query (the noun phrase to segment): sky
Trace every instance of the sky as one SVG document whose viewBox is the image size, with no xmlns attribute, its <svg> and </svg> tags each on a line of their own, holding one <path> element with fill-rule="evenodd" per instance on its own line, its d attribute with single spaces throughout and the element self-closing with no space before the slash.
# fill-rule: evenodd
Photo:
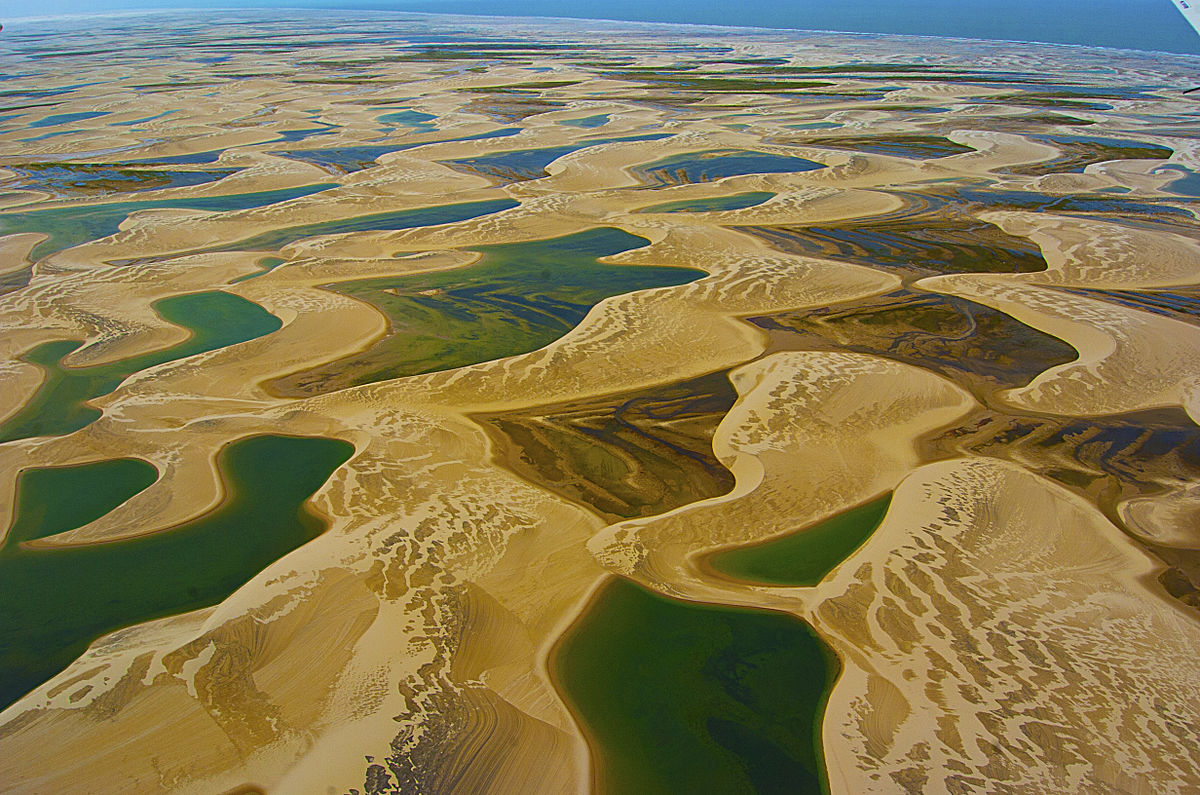
<svg viewBox="0 0 1200 795">
<path fill-rule="evenodd" d="M 1051 42 L 1200 54 L 1200 39 L 1168 0 L 917 0 L 37 0 L 0 0 L 0 20 L 20 16 L 162 7 L 290 7 L 360 9 L 524 16 L 551 16 L 885 33 Z"/>
</svg>

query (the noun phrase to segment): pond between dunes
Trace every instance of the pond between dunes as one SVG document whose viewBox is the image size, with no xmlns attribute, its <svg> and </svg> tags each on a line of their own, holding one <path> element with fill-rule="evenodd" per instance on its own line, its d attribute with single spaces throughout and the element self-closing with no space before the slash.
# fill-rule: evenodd
<svg viewBox="0 0 1200 795">
<path fill-rule="evenodd" d="M 219 603 L 269 564 L 323 532 L 327 524 L 307 506 L 307 500 L 354 451 L 351 444 L 336 439 L 266 435 L 239 440 L 220 450 L 216 462 L 227 494 L 216 508 L 175 528 L 129 540 L 67 548 L 27 548 L 21 543 L 63 532 L 96 520 L 152 484 L 158 475 L 153 465 L 137 459 L 117 459 L 76 466 L 27 470 L 19 475 L 14 519 L 0 552 L 0 709 L 7 706 L 69 665 L 94 639 L 119 628 Z"/>
</svg>

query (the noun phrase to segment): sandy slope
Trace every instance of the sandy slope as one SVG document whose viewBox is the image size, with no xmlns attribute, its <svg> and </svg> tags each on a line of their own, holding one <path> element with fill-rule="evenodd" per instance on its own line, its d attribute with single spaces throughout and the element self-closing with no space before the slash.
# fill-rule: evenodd
<svg viewBox="0 0 1200 795">
<path fill-rule="evenodd" d="M 1098 511 L 1070 493 L 1011 464 L 987 459 L 959 459 L 919 468 L 899 485 L 886 521 L 869 542 L 820 586 L 811 619 L 843 654 L 847 669 L 834 690 L 826 716 L 826 753 L 835 792 L 946 791 L 961 788 L 1016 792 L 1185 792 L 1200 787 L 1192 742 L 1197 720 L 1196 619 L 1146 581 L 1159 565 L 1119 533 Z"/>
</svg>

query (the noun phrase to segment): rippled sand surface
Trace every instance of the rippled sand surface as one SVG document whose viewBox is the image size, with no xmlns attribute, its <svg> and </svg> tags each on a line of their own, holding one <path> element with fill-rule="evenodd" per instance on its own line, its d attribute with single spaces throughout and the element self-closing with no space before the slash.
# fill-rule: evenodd
<svg viewBox="0 0 1200 795">
<path fill-rule="evenodd" d="M 1200 219 L 1187 182 L 1200 167 L 1200 129 L 1191 95 L 1200 58 L 1065 47 L 664 26 L 298 12 L 282 17 L 175 14 L 5 26 L 0 51 L 0 424 L 36 398 L 47 376 L 27 355 L 45 343 L 81 342 L 61 364 L 82 369 L 173 349 L 190 335 L 154 310 L 160 300 L 219 290 L 262 307 L 282 325 L 245 341 L 154 363 L 89 401 L 101 416 L 73 432 L 0 443 L 0 529 L 12 524 L 22 471 L 135 457 L 154 465 L 158 479 L 105 515 L 26 545 L 47 554 L 163 533 L 210 512 L 226 497 L 218 457 L 232 442 L 262 434 L 337 438 L 355 446 L 308 505 L 328 528 L 214 605 L 99 636 L 78 660 L 0 712 L 0 786 L 10 792 L 584 792 L 593 789 L 597 747 L 551 676 L 550 656 L 614 576 L 688 602 L 773 610 L 806 622 L 840 659 L 819 732 L 831 792 L 1200 792 Z M 628 243 L 593 266 L 681 275 L 588 300 L 549 289 L 552 273 L 456 299 L 454 272 L 481 273 L 482 248 L 585 239 L 599 229 Z M 708 556 L 804 529 L 891 493 L 880 528 L 814 586 L 786 587 L 720 577 Z M 404 335 L 419 326 L 477 364 L 406 368 Z M 471 328 L 483 307 L 515 342 L 502 358 L 473 356 Z M 374 371 L 420 374 L 366 379 L 357 365 L 370 350 Z M 381 293 L 375 302 L 348 289 L 367 280 Z M 522 347 L 524 328 L 558 329 Z"/>
</svg>

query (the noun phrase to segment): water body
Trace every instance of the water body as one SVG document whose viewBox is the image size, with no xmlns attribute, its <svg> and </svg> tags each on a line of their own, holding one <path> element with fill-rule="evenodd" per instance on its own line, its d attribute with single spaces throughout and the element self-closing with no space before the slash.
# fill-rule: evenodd
<svg viewBox="0 0 1200 795">
<path fill-rule="evenodd" d="M 1047 369 L 1077 360 L 1078 352 L 1067 343 L 1017 321 L 1009 315 L 971 301 L 915 291 L 903 290 L 805 311 L 787 311 L 749 320 L 767 332 L 773 350 L 807 350 L 836 349 L 885 357 L 941 374 L 980 396 L 983 403 L 998 388 L 1021 388 Z"/>
<path fill-rule="evenodd" d="M 484 140 L 512 136 L 522 131 L 522 128 L 516 127 L 507 127 L 487 132 L 441 141 L 427 142 L 431 143 L 456 142 L 463 142 L 479 140 Z M 416 144 L 419 146 L 429 145 L 426 143 Z"/>
<path fill-rule="evenodd" d="M 62 125 L 91 119 L 101 117 L 109 114 L 106 112 L 77 112 L 73 113 L 54 114 L 33 122 L 28 125 L 30 129 Z"/>
<path fill-rule="evenodd" d="M 491 200 L 379 213 L 274 230 L 257 236 L 212 250 L 277 250 L 289 244 L 310 237 L 364 231 L 386 231 L 457 222 L 508 209 L 518 206 L 519 202 L 509 199 Z"/>
<path fill-rule="evenodd" d="M 793 156 L 783 156 L 750 151 L 725 150 L 697 153 L 687 153 L 666 158 L 637 168 L 637 172 L 657 182 L 668 185 L 715 181 L 724 177 L 754 174 L 801 172 L 825 168 L 824 164 Z"/>
<path fill-rule="evenodd" d="M 1181 287 L 1171 291 L 1159 290 L 1146 291 L 1128 290 L 1105 290 L 1091 289 L 1066 291 L 1086 298 L 1098 298 L 1121 305 L 1158 314 L 1195 325 L 1200 324 L 1200 291 L 1193 287 Z"/>
<path fill-rule="evenodd" d="M 560 121 L 559 123 L 564 126 L 586 129 L 596 128 L 608 124 L 610 117 L 607 113 L 597 115 Z"/>
<path fill-rule="evenodd" d="M 113 122 L 108 126 L 133 126 L 155 120 L 177 112 L 177 110 L 169 110 L 157 114 L 132 120 L 121 122 Z"/>
<path fill-rule="evenodd" d="M 61 359 L 83 345 L 77 341 L 58 341 L 43 343 L 21 357 L 24 361 L 40 366 L 45 372 L 45 380 L 25 406 L 0 424 L 0 443 L 35 436 L 68 434 L 85 426 L 101 415 L 99 410 L 86 404 L 88 400 L 110 393 L 132 374 L 156 365 L 232 345 L 262 336 L 281 327 L 281 321 L 256 304 L 229 293 L 215 291 L 172 297 L 155 302 L 152 306 L 164 320 L 190 330 L 191 337 L 168 349 L 122 359 L 115 362 L 84 367 L 64 367 Z"/>
<path fill-rule="evenodd" d="M 386 154 L 438 143 L 459 142 L 490 139 L 510 136 L 520 132 L 521 128 L 509 127 L 474 135 L 440 141 L 430 141 L 402 144 L 391 143 L 307 150 L 278 151 L 272 153 L 345 173 L 352 173 L 375 165 L 379 157 Z"/>
<path fill-rule="evenodd" d="M 655 205 L 637 211 L 643 213 L 707 212 L 743 209 L 761 204 L 775 196 L 774 192 L 747 192 L 730 196 L 676 201 Z"/>
<path fill-rule="evenodd" d="M 330 168 L 347 174 L 375 165 L 376 160 L 382 155 L 401 150 L 407 147 L 391 144 L 383 144 L 308 150 L 281 151 L 272 153 L 326 168 Z"/>
<path fill-rule="evenodd" d="M 549 0 L 456 0 L 451 7 L 432 0 L 422 0 L 405 5 L 409 11 L 446 11 L 498 15 L 559 16 L 728 25 L 1015 40 L 1037 40 L 1086 45 L 1124 47 L 1191 53 L 1200 52 L 1195 36 L 1169 4 L 1123 0 L 1099 0 L 1081 14 L 1078 4 L 1062 0 L 1010 0 L 998 6 L 966 7 L 951 0 L 921 0 L 912 3 L 888 4 L 864 1 L 732 5 L 714 0 L 664 0 L 655 4 L 637 0 L 585 0 L 567 5 Z"/>
<path fill-rule="evenodd" d="M 0 235 L 30 232 L 46 234 L 49 238 L 33 248 L 29 258 L 35 261 L 57 251 L 115 234 L 129 213 L 140 209 L 165 208 L 229 211 L 254 208 L 309 195 L 335 186 L 327 184 L 315 184 L 280 190 L 208 197 L 135 201 L 28 211 L 0 212 Z"/>
<path fill-rule="evenodd" d="M 583 617 L 567 631 L 550 660 L 555 679 L 583 729 L 593 752 L 595 788 L 598 793 L 821 793 L 827 790 L 819 730 L 828 692 L 841 669 L 835 655 L 802 620 L 779 613 L 698 604 L 662 597 L 626 580 L 614 580 L 602 588 Z"/>
<path fill-rule="evenodd" d="M 21 179 L 14 187 L 24 187 L 39 190 L 62 196 L 94 196 L 198 185 L 218 180 L 233 173 L 233 169 L 214 171 L 181 171 L 123 168 L 96 164 L 47 162 L 5 167 L 18 174 Z"/>
<path fill-rule="evenodd" d="M 843 226 L 817 227 L 746 227 L 747 231 L 760 235 L 783 249 L 812 256 L 827 257 L 875 268 L 886 267 L 924 275 L 985 272 L 1021 273 L 1044 271 L 1047 266 L 1039 248 L 1026 238 L 1009 235 L 996 227 L 965 215 L 932 212 L 903 218 L 862 222 L 849 221 Z"/>
<path fill-rule="evenodd" d="M 837 515 L 815 526 L 757 544 L 720 552 L 708 558 L 707 564 L 720 573 L 748 582 L 790 586 L 815 586 L 836 566 L 862 545 L 882 522 L 891 500 L 891 494 Z"/>
<path fill-rule="evenodd" d="M 335 439 L 280 436 L 257 436 L 234 442 L 219 452 L 216 465 L 229 493 L 216 509 L 172 529 L 132 540 L 70 548 L 27 549 L 20 542 L 51 536 L 97 519 L 150 485 L 158 477 L 154 466 L 136 459 L 121 459 L 71 467 L 26 470 L 19 476 L 14 520 L 0 553 L 0 709 L 8 705 L 71 664 L 96 638 L 119 628 L 216 604 L 274 561 L 322 533 L 327 525 L 305 502 L 354 451 L 350 444 Z"/>
<path fill-rule="evenodd" d="M 431 123 L 437 119 L 437 115 L 425 113 L 410 109 L 405 109 L 376 117 L 377 121 L 385 124 L 406 126 L 414 129 L 427 131 L 436 129 L 436 124 Z"/>
<path fill-rule="evenodd" d="M 955 143 L 944 137 L 927 135 L 906 135 L 854 136 L 804 139 L 803 145 L 865 152 L 920 159 L 934 159 L 975 151 L 970 147 Z"/>
<path fill-rule="evenodd" d="M 960 201 L 993 207 L 1036 210 L 1042 212 L 1087 214 L 1097 216 L 1151 222 L 1165 216 L 1181 223 L 1192 224 L 1196 218 L 1185 208 L 1147 201 L 1133 201 L 1110 194 L 1072 194 L 1058 195 L 1026 191 L 963 187 L 954 189 L 953 197 Z"/>
<path fill-rule="evenodd" d="M 35 142 L 48 139 L 76 134 L 78 130 L 65 130 L 45 133 L 34 137 L 19 139 L 23 142 Z"/>
<path fill-rule="evenodd" d="M 733 474 L 712 454 L 712 434 L 738 398 L 726 372 L 720 371 L 700 377 L 653 387 L 484 416 L 475 415 L 493 439 L 496 460 L 523 478 L 571 500 L 587 505 L 611 522 L 641 516 L 657 515 L 694 502 L 728 493 L 734 486 Z"/>
<path fill-rule="evenodd" d="M 322 393 L 355 385 L 464 366 L 530 352 L 558 339 L 576 326 L 593 306 L 604 298 L 643 289 L 683 284 L 703 277 L 703 272 L 685 268 L 606 265 L 597 259 L 646 245 L 648 241 L 613 228 L 601 228 L 553 239 L 473 248 L 484 255 L 480 263 L 449 271 L 337 283 L 327 288 L 372 304 L 390 319 L 392 332 L 365 352 L 283 378 L 271 384 L 279 394 L 296 396 Z"/>
<path fill-rule="evenodd" d="M 1060 149 L 1062 153 L 1051 160 L 1007 168 L 1007 172 L 1032 176 L 1063 172 L 1082 173 L 1088 165 L 1115 160 L 1166 159 L 1173 155 L 1173 150 L 1168 147 L 1133 140 L 1092 136 L 1062 135 L 1030 135 L 1032 139 L 1050 144 Z"/>
<path fill-rule="evenodd" d="M 451 163 L 467 167 L 473 172 L 505 181 L 516 181 L 537 179 L 546 176 L 545 167 L 562 156 L 593 146 L 624 141 L 641 141 L 658 140 L 672 136 L 668 133 L 615 138 L 595 139 L 561 146 L 512 151 L 450 161 Z"/>
<path fill-rule="evenodd" d="M 339 129 L 337 125 L 318 123 L 322 126 L 279 132 L 279 138 L 272 143 L 287 142 L 295 142 L 318 136 L 333 134 Z"/>
<path fill-rule="evenodd" d="M 195 165 L 212 163 L 217 161 L 225 150 L 219 149 L 182 155 L 121 161 L 122 163 L 133 164 L 150 163 L 164 165 Z"/>
<path fill-rule="evenodd" d="M 1166 185 L 1164 189 L 1177 195 L 1189 197 L 1200 197 L 1200 174 L 1180 166 L 1171 165 L 1155 169 L 1155 173 L 1164 172 L 1176 172 L 1181 175 Z"/>
</svg>

